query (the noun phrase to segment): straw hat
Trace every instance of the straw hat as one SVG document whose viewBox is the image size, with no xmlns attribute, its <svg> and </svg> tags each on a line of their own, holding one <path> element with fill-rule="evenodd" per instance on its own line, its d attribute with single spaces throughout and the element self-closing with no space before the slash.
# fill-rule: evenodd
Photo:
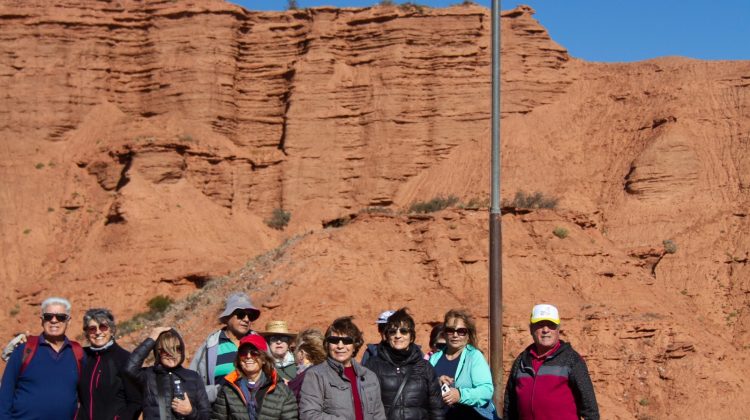
<svg viewBox="0 0 750 420">
<path fill-rule="evenodd" d="M 265 331 L 259 333 L 265 337 L 276 335 L 283 335 L 288 336 L 294 338 L 297 336 L 297 333 L 293 333 L 289 331 L 286 321 L 276 320 L 272 320 L 267 323 L 265 327 Z"/>
</svg>

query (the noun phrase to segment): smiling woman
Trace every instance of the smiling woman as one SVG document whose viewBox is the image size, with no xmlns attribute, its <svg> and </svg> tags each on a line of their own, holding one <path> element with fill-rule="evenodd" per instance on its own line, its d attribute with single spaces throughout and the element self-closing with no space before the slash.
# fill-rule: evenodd
<svg viewBox="0 0 750 420">
<path fill-rule="evenodd" d="M 343 418 L 359 420 L 385 420 L 385 414 L 380 396 L 380 387 L 377 377 L 373 372 L 359 364 L 354 358 L 364 342 L 361 330 L 352 321 L 352 317 L 343 317 L 335 320 L 325 333 L 325 339 L 328 358 L 325 362 L 307 369 L 305 378 L 300 394 L 300 419 Z"/>
<path fill-rule="evenodd" d="M 128 419 L 135 418 L 140 411 L 140 397 L 139 392 L 135 384 L 124 377 L 124 368 L 130 353 L 118 345 L 115 340 L 116 325 L 114 317 L 110 310 L 99 308 L 87 310 L 83 317 L 84 334 L 91 346 L 85 348 L 86 360 L 83 367 L 78 385 L 79 408 L 77 418 L 86 420 L 119 418 Z"/>
<path fill-rule="evenodd" d="M 439 381 L 432 366 L 423 358 L 421 350 L 414 343 L 416 336 L 415 321 L 403 307 L 389 317 L 376 355 L 368 359 L 365 366 L 373 371 L 379 379 L 381 390 L 381 397 L 388 419 L 445 419 Z"/>
</svg>

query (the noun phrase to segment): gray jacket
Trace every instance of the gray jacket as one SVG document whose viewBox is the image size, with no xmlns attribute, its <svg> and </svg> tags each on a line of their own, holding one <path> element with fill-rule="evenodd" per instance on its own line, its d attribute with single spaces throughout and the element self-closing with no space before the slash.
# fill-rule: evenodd
<svg viewBox="0 0 750 420">
<path fill-rule="evenodd" d="M 355 416 L 351 388 L 351 384 L 344 374 L 344 365 L 328 357 L 327 361 L 307 369 L 300 395 L 300 420 L 354 420 Z M 376 376 L 373 372 L 359 364 L 355 359 L 351 361 L 358 379 L 357 384 L 365 420 L 386 420 L 384 409 L 380 394 L 380 385 Z"/>
<path fill-rule="evenodd" d="M 204 341 L 195 353 L 194 357 L 191 361 L 189 368 L 197 372 L 201 377 L 207 393 L 209 402 L 212 403 L 216 400 L 220 386 L 215 383 L 214 373 L 216 365 L 216 357 L 218 349 L 219 339 L 222 330 L 217 330 L 209 335 L 206 341 Z"/>
</svg>

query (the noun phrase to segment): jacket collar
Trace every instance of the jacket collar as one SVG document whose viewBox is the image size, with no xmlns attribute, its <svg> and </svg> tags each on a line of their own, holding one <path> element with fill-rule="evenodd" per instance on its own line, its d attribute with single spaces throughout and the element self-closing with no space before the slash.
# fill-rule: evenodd
<svg viewBox="0 0 750 420">
<path fill-rule="evenodd" d="M 329 366 L 343 379 L 344 377 L 344 365 L 341 363 L 335 360 L 330 357 L 329 356 L 326 360 Z M 359 377 L 363 377 L 365 374 L 363 367 L 352 357 L 352 366 L 356 376 Z"/>
</svg>

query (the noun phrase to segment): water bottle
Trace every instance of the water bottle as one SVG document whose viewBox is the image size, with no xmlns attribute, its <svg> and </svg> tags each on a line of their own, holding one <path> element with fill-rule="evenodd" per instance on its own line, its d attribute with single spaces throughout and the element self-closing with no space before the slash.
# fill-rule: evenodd
<svg viewBox="0 0 750 420">
<path fill-rule="evenodd" d="M 173 382 L 173 392 L 174 398 L 180 399 L 184 399 L 184 391 L 179 377 L 176 377 Z"/>
</svg>

